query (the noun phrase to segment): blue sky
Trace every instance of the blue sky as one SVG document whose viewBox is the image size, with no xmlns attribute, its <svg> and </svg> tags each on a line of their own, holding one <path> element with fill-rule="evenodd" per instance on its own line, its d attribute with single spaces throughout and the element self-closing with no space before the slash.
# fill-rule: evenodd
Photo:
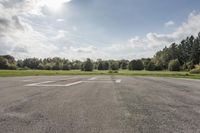
<svg viewBox="0 0 200 133">
<path fill-rule="evenodd" d="M 156 51 L 168 46 L 173 42 L 179 42 L 186 37 L 190 35 L 196 35 L 200 30 L 200 8 L 199 10 L 200 1 L 196 0 L 191 1 L 187 0 L 169 0 L 165 1 L 157 0 L 55 0 L 15 0 L 14 2 L 11 0 L 0 0 L 0 54 L 10 54 L 18 58 L 36 57 L 41 58 L 52 57 L 57 56 L 72 59 L 79 59 L 83 60 L 88 57 L 94 59 L 102 58 L 105 59 L 133 59 L 145 57 L 152 57 Z"/>
</svg>

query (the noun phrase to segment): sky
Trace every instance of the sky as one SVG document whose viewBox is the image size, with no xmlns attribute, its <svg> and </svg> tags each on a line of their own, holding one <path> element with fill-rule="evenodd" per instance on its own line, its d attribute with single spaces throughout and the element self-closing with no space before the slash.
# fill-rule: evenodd
<svg viewBox="0 0 200 133">
<path fill-rule="evenodd" d="M 0 55 L 10 54 L 18 59 L 22 59 L 34 57 L 40 58 L 57 57 L 67 58 L 72 60 L 76 59 L 83 60 L 87 58 L 95 59 L 136 59 L 149 57 L 153 57 L 156 51 L 160 50 L 174 42 L 178 43 L 183 39 L 191 35 L 197 36 L 200 31 L 200 0 L 169 0 L 165 1 L 161 0 L 0 0 Z"/>
</svg>

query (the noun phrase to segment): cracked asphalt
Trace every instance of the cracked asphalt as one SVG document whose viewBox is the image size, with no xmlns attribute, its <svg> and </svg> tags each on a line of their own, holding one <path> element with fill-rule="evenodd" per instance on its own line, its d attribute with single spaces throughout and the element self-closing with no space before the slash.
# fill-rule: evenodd
<svg viewBox="0 0 200 133">
<path fill-rule="evenodd" d="M 200 132 L 200 81 L 187 79 L 164 78 L 144 77 L 112 76 L 40 76 L 36 77 L 5 77 L 0 78 L 0 133 L 134 133 L 195 133 Z"/>
</svg>

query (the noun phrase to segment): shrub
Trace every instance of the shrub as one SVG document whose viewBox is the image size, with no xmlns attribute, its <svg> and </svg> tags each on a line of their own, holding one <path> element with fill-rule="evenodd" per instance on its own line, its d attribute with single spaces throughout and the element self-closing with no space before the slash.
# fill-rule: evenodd
<svg viewBox="0 0 200 133">
<path fill-rule="evenodd" d="M 150 61 L 151 63 L 151 59 L 149 58 L 145 59 L 144 57 L 142 60 L 144 67 L 145 71 L 146 70 L 149 63 Z"/>
<path fill-rule="evenodd" d="M 157 62 L 155 65 L 155 70 L 160 71 L 164 69 L 164 67 L 162 63 L 161 62 Z"/>
<path fill-rule="evenodd" d="M 185 70 L 191 70 L 195 68 L 195 66 L 191 60 L 190 62 L 184 63 L 182 67 L 184 71 Z"/>
<path fill-rule="evenodd" d="M 128 68 L 129 61 L 127 60 L 121 60 L 119 66 L 120 64 L 120 68 L 124 70 Z"/>
<path fill-rule="evenodd" d="M 162 71 L 163 70 L 162 66 L 158 65 L 155 65 L 155 70 L 158 71 Z"/>
<path fill-rule="evenodd" d="M 144 66 L 141 60 L 132 60 L 129 64 L 129 70 L 143 70 L 144 68 Z"/>
<path fill-rule="evenodd" d="M 17 67 L 22 68 L 23 66 L 23 60 L 18 60 L 17 63 Z"/>
<path fill-rule="evenodd" d="M 82 63 L 81 66 L 81 71 L 82 71 L 86 70 L 84 68 L 84 63 Z"/>
<path fill-rule="evenodd" d="M 150 61 L 147 65 L 145 69 L 146 70 L 151 71 L 155 71 L 156 66 L 154 62 Z"/>
<path fill-rule="evenodd" d="M 118 73 L 118 71 L 116 70 L 109 70 L 109 73 Z"/>
<path fill-rule="evenodd" d="M 63 66 L 63 70 L 70 70 L 71 69 L 69 64 L 64 64 Z"/>
<path fill-rule="evenodd" d="M 103 66 L 104 68 L 103 64 L 103 63 L 104 62 L 100 61 L 97 67 L 98 70 L 104 70 Z"/>
<path fill-rule="evenodd" d="M 109 66 L 110 68 L 109 63 L 108 61 L 104 61 L 104 70 L 109 70 Z"/>
<path fill-rule="evenodd" d="M 62 69 L 62 65 L 58 62 L 57 62 L 52 66 L 52 70 L 61 70 Z"/>
<path fill-rule="evenodd" d="M 115 61 L 111 61 L 110 64 L 110 70 L 116 70 L 114 71 L 119 70 L 119 63 Z"/>
<path fill-rule="evenodd" d="M 96 69 L 101 70 L 109 70 L 109 66 L 110 68 L 109 63 L 108 61 L 99 61 L 97 65 L 96 64 Z"/>
<path fill-rule="evenodd" d="M 91 59 L 88 58 L 82 65 L 81 70 L 84 71 L 93 71 L 93 64 L 91 60 Z"/>
<path fill-rule="evenodd" d="M 45 68 L 43 64 L 41 62 L 38 66 L 39 71 L 40 70 L 44 70 Z"/>
<path fill-rule="evenodd" d="M 198 65 L 196 65 L 194 70 L 193 68 L 190 72 L 192 74 L 200 74 L 200 64 Z"/>
<path fill-rule="evenodd" d="M 0 57 L 0 69 L 8 69 L 9 67 L 9 65 L 8 60 L 2 57 Z"/>
<path fill-rule="evenodd" d="M 8 69 L 12 70 L 16 70 L 17 68 L 16 64 L 10 64 L 8 68 Z"/>
<path fill-rule="evenodd" d="M 44 67 L 45 70 L 51 70 L 52 69 L 52 65 L 50 64 L 45 64 Z"/>
<path fill-rule="evenodd" d="M 15 64 L 16 62 L 14 57 L 10 55 L 3 55 L 5 56 L 0 56 L 2 57 L 6 59 L 7 59 L 8 63 L 11 64 Z"/>
<path fill-rule="evenodd" d="M 168 65 L 168 70 L 173 71 L 180 71 L 180 65 L 181 67 L 179 60 L 177 59 L 173 60 L 171 60 Z"/>
<path fill-rule="evenodd" d="M 189 72 L 192 74 L 200 74 L 200 69 L 194 69 Z"/>
<path fill-rule="evenodd" d="M 38 69 L 38 65 L 40 64 L 40 60 L 36 58 L 28 58 L 23 61 L 23 65 L 24 67 L 28 67 L 32 69 Z"/>
</svg>

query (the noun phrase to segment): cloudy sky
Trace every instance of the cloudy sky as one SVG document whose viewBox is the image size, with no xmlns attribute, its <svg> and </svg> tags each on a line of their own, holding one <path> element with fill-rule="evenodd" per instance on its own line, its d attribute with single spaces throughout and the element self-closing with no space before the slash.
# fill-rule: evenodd
<svg viewBox="0 0 200 133">
<path fill-rule="evenodd" d="M 71 59 L 84 59 L 88 57 L 95 59 L 101 58 L 104 59 L 134 59 L 144 57 L 152 57 L 156 51 L 168 46 L 173 42 L 179 42 L 186 37 L 190 35 L 196 35 L 200 30 L 200 0 L 140 0 L 0 0 L 0 55 L 7 54 L 13 55 L 18 59 L 30 57 L 46 58 L 47 57 L 63 57 Z"/>
</svg>

